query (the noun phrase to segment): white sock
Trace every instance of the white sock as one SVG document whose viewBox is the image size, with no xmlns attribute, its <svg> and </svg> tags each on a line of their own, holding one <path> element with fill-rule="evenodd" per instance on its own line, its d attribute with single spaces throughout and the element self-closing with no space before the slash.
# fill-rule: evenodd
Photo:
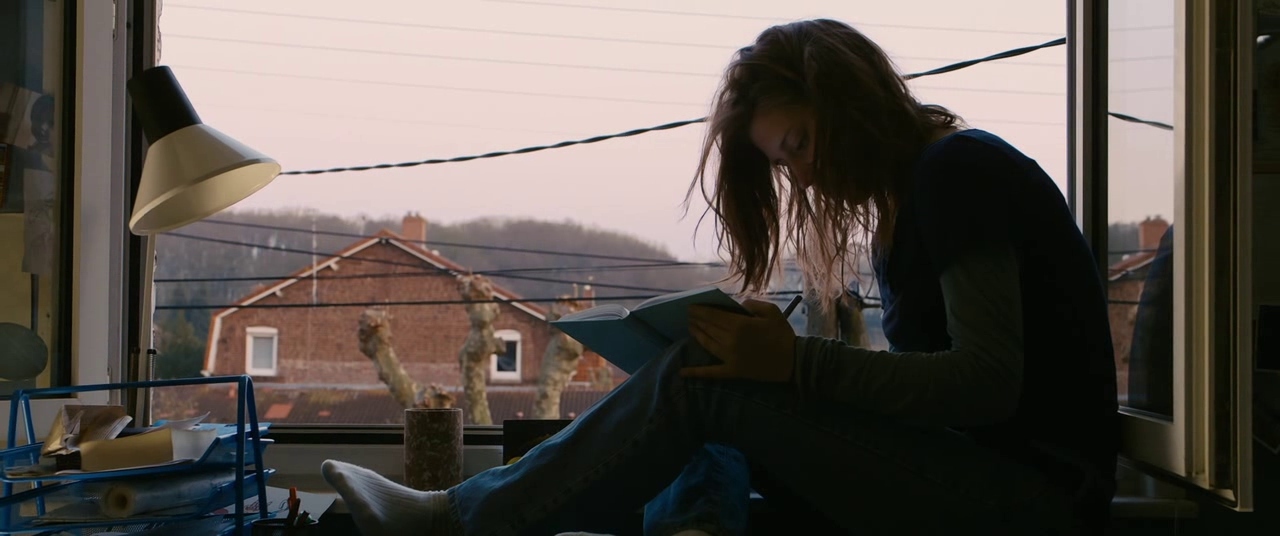
<svg viewBox="0 0 1280 536">
<path fill-rule="evenodd" d="M 362 534 L 366 536 L 390 536 L 413 535 L 448 536 L 460 534 L 460 527 L 457 521 L 452 519 L 447 494 L 443 491 L 421 492 L 395 483 L 367 469 L 343 462 L 327 460 L 321 465 L 324 478 L 342 497 Z"/>
</svg>

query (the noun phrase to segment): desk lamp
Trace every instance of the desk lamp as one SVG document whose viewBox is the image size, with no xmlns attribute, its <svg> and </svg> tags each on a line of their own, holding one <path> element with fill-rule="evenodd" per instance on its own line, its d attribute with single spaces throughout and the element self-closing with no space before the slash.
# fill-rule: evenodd
<svg viewBox="0 0 1280 536">
<path fill-rule="evenodd" d="M 175 229 L 210 216 L 238 202 L 266 186 L 280 173 L 281 167 L 276 161 L 203 123 L 168 66 L 157 66 L 146 70 L 129 80 L 127 87 L 137 119 L 149 144 L 129 223 L 130 231 L 144 238 L 143 269 L 145 275 L 139 336 L 148 350 L 144 356 L 139 348 L 129 358 L 127 375 L 134 379 L 149 379 L 150 360 L 154 358 L 152 323 L 152 286 L 155 240 L 152 235 Z M 140 422 L 150 422 L 149 390 L 141 397 L 130 394 L 126 403 Z"/>
<path fill-rule="evenodd" d="M 163 65 L 146 70 L 129 81 L 127 86 L 137 118 L 149 144 L 129 226 L 134 235 L 151 235 L 175 229 L 212 215 L 238 202 L 264 187 L 280 173 L 281 167 L 276 161 L 208 126 L 201 121 L 170 69 Z"/>
</svg>

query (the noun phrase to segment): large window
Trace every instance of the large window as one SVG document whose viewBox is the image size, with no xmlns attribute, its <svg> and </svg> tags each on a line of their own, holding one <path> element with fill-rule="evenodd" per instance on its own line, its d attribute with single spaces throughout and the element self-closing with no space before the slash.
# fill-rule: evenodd
<svg viewBox="0 0 1280 536">
<path fill-rule="evenodd" d="M 568 370 L 559 415 L 577 416 L 626 377 L 589 349 L 567 368 L 542 366 L 545 358 L 561 359 L 545 320 L 572 309 L 611 302 L 631 305 L 655 295 L 721 280 L 712 223 L 698 224 L 704 205 L 696 198 L 685 218 L 680 210 L 705 132 L 700 124 L 596 144 L 458 163 L 313 175 L 287 175 L 224 213 L 156 239 L 157 373 L 170 377 L 244 373 L 259 366 L 245 356 L 247 326 L 278 326 L 273 378 L 258 382 L 259 408 L 277 408 L 271 419 L 277 426 L 322 424 L 395 424 L 403 414 L 377 372 L 381 363 L 393 363 L 425 392 L 435 384 L 464 404 L 461 353 L 476 327 L 518 334 L 501 354 L 479 356 L 493 424 L 534 415 L 535 394 L 546 370 Z M 160 63 L 172 67 L 205 122 L 280 160 L 288 171 L 480 154 L 616 132 L 703 115 L 730 55 L 770 24 L 806 17 L 831 17 L 854 23 L 887 49 L 906 73 L 1056 39 L 1066 32 L 1062 4 L 1000 0 L 937 4 L 933 10 L 827 1 L 803 7 L 779 3 L 751 8 L 729 0 L 624 13 L 601 5 L 465 2 L 433 10 L 410 3 L 364 9 L 342 2 L 269 3 L 232 0 L 218 2 L 165 2 L 159 26 L 163 47 Z M 951 107 L 975 127 L 990 130 L 1029 153 L 1066 189 L 1065 48 L 1059 47 L 911 82 L 921 99 Z M 867 309 L 851 317 L 865 324 L 866 344 L 885 349 L 874 283 L 868 270 L 858 290 Z M 460 275 L 484 276 L 498 305 L 495 316 L 468 308 Z M 155 416 L 179 415 L 218 393 L 156 398 Z M 801 286 L 798 274 L 789 270 L 772 288 L 782 304 Z M 984 8 L 1004 12 L 999 21 L 971 17 Z M 806 317 L 796 316 L 792 325 L 805 330 Z"/>
<path fill-rule="evenodd" d="M 70 320 L 71 304 L 69 239 L 72 203 L 70 146 L 67 142 L 74 95 L 68 93 L 66 54 L 72 48 L 66 1 L 16 0 L 0 3 L 0 396 L 18 389 L 64 384 L 70 380 Z"/>
<path fill-rule="evenodd" d="M 1252 2 L 1114 0 L 1104 1 L 1073 1 L 1077 79 L 1075 101 L 1077 208 L 1098 254 L 1108 290 L 1125 463 L 1175 476 L 1215 493 L 1226 503 L 1241 509 L 1251 508 L 1252 303 L 1250 221 L 1252 151 L 1252 58 L 1258 41 L 1252 31 Z"/>
</svg>

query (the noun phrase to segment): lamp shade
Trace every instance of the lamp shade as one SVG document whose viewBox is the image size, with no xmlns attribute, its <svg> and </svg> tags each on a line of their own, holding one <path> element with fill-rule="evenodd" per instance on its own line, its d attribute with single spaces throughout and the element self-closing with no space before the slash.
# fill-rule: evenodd
<svg viewBox="0 0 1280 536">
<path fill-rule="evenodd" d="M 238 202 L 264 187 L 280 173 L 281 165 L 265 155 L 202 123 L 170 69 L 162 66 L 149 69 L 129 81 L 128 88 L 137 118 L 149 143 L 129 225 L 134 234 L 145 235 L 168 231 L 210 216 Z"/>
</svg>

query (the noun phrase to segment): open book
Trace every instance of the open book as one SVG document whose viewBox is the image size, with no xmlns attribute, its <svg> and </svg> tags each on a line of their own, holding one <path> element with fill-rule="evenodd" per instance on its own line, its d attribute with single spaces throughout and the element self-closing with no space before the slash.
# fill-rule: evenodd
<svg viewBox="0 0 1280 536">
<path fill-rule="evenodd" d="M 564 316 L 551 324 L 629 374 L 633 374 L 648 361 L 658 356 L 672 344 L 688 336 L 688 308 L 692 305 L 707 305 L 745 314 L 750 314 L 741 304 L 717 287 L 708 286 L 651 298 L 630 310 L 617 304 L 606 304 Z"/>
</svg>

